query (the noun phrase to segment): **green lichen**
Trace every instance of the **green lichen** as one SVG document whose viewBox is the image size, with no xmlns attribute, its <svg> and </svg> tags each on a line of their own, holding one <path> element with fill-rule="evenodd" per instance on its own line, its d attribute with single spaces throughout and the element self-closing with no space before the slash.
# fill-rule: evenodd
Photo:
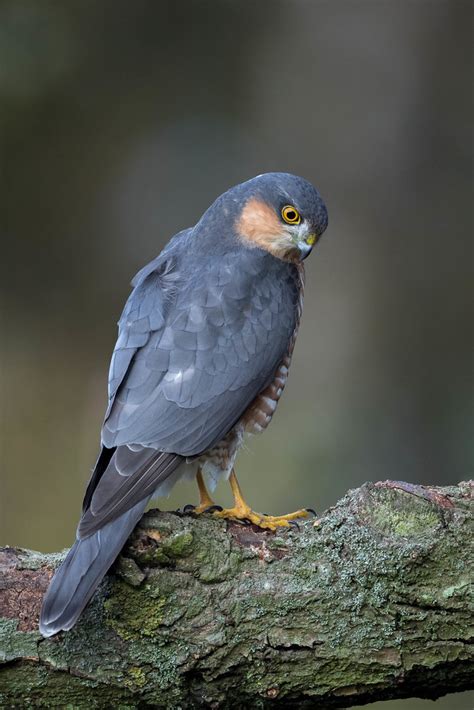
<svg viewBox="0 0 474 710">
<path fill-rule="evenodd" d="M 0 663 L 8 662 L 25 656 L 34 657 L 37 655 L 37 642 L 40 637 L 39 632 L 23 632 L 18 630 L 18 621 L 15 619 L 0 618 Z"/>
<path fill-rule="evenodd" d="M 34 551 L 23 549 L 19 549 L 19 556 L 18 569 L 22 569 L 37 570 L 46 567 L 54 569 L 62 562 L 67 554 L 68 550 L 67 548 L 60 552 L 44 554 Z"/>
<path fill-rule="evenodd" d="M 104 607 L 106 614 L 106 624 L 114 629 L 122 639 L 130 641 L 142 637 L 151 637 L 156 633 L 163 621 L 163 610 L 166 604 L 166 599 L 162 596 L 157 588 L 147 583 L 136 590 L 120 580 L 116 580 L 113 586 L 111 597 L 104 602 Z"/>
<path fill-rule="evenodd" d="M 185 522 L 179 517 L 164 513 L 162 517 L 156 515 L 155 511 L 150 511 L 142 519 L 126 552 L 142 566 L 154 567 L 163 566 L 174 566 L 177 560 L 188 556 L 193 552 L 194 535 Z"/>
<path fill-rule="evenodd" d="M 192 533 L 188 530 L 184 530 L 176 533 L 165 539 L 162 546 L 163 552 L 171 559 L 175 559 L 188 556 L 191 552 L 194 538 Z"/>
<path fill-rule="evenodd" d="M 440 510 L 433 504 L 418 497 L 397 490 L 377 489 L 371 495 L 372 503 L 370 507 L 371 524 L 383 533 L 409 538 L 433 533 L 441 524 L 442 520 Z"/>
<path fill-rule="evenodd" d="M 140 586 L 146 577 L 145 573 L 139 567 L 134 560 L 126 557 L 120 556 L 114 566 L 114 571 L 117 575 L 131 586 L 136 587 Z"/>
<path fill-rule="evenodd" d="M 133 695 L 126 687 L 101 685 L 99 689 L 96 683 L 86 678 L 80 678 L 65 672 L 57 671 L 53 673 L 50 669 L 31 663 L 26 663 L 20 666 L 10 666 L 1 670 L 0 697 L 0 708 L 65 708 L 104 709 L 108 708 L 137 709 L 137 703 Z"/>
<path fill-rule="evenodd" d="M 124 680 L 124 685 L 131 690 L 135 690 L 143 688 L 146 684 L 147 680 L 145 671 L 141 668 L 137 666 L 131 666 L 127 671 L 126 676 Z"/>
<path fill-rule="evenodd" d="M 179 558 L 186 557 L 191 554 L 194 539 L 192 533 L 187 530 L 182 530 L 168 536 L 164 536 L 159 540 L 155 540 L 143 550 L 134 551 L 135 559 L 141 564 L 152 566 L 165 566 L 174 564 Z"/>
<path fill-rule="evenodd" d="M 472 595 L 472 581 L 466 578 L 461 578 L 456 584 L 450 585 L 442 589 L 441 592 L 442 596 L 446 599 L 454 598 L 460 594 L 466 593 L 470 591 Z"/>
<path fill-rule="evenodd" d="M 405 676 L 412 669 L 419 687 L 434 689 L 439 678 L 444 691 L 473 681 L 473 652 L 468 640 L 473 619 L 470 566 L 472 533 L 469 527 L 466 498 L 454 512 L 397 490 L 369 485 L 349 494 L 321 520 L 319 527 L 303 522 L 300 531 L 275 535 L 238 531 L 225 523 L 205 517 L 195 519 L 169 514 L 147 513 L 129 550 L 134 560 L 131 571 L 147 578 L 134 588 L 125 582 L 129 569 L 104 584 L 73 631 L 38 645 L 47 676 L 54 668 L 77 673 L 85 687 L 84 698 L 89 707 L 99 707 L 89 698 L 89 692 L 117 707 L 133 698 L 136 707 L 275 707 L 328 707 L 333 701 L 343 705 L 348 697 L 357 701 L 363 688 L 364 702 L 381 688 L 394 696 L 403 694 Z M 142 565 L 134 554 L 141 548 L 157 548 L 168 562 L 154 566 Z M 72 706 L 77 698 L 74 690 L 69 701 Z M 68 696 L 59 693 L 61 705 Z M 456 489 L 449 493 L 456 500 Z"/>
</svg>

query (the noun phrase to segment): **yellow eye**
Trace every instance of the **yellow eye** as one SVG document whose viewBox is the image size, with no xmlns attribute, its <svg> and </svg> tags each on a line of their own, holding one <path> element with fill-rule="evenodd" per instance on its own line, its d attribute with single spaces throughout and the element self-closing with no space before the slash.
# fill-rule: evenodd
<svg viewBox="0 0 474 710">
<path fill-rule="evenodd" d="M 301 217 L 297 209 L 291 205 L 287 205 L 282 208 L 281 213 L 283 220 L 289 224 L 298 225 L 301 221 Z"/>
</svg>

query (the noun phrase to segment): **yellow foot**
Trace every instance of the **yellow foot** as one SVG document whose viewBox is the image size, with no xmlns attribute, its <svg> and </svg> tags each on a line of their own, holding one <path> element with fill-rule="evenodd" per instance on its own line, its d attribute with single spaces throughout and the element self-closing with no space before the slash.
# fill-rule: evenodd
<svg viewBox="0 0 474 710">
<path fill-rule="evenodd" d="M 250 507 L 246 505 L 238 505 L 231 508 L 216 511 L 212 514 L 217 518 L 240 520 L 247 520 L 261 528 L 274 531 L 280 527 L 290 527 L 291 521 L 307 517 L 311 514 L 305 508 L 289 514 L 278 516 L 271 516 L 255 512 Z"/>
<path fill-rule="evenodd" d="M 202 472 L 200 467 L 197 472 L 196 478 L 198 486 L 200 497 L 200 502 L 198 506 L 189 506 L 189 509 L 192 510 L 193 514 L 200 514 L 206 512 L 213 512 L 208 509 L 217 509 L 222 510 L 221 506 L 217 506 L 211 497 L 206 487 L 202 473 Z"/>
</svg>

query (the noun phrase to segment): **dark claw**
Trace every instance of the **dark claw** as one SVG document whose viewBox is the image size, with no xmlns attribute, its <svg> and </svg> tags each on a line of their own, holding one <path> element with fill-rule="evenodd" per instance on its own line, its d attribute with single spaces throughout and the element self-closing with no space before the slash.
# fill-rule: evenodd
<svg viewBox="0 0 474 710">
<path fill-rule="evenodd" d="M 203 511 L 205 513 L 211 513 L 216 511 L 220 511 L 219 512 L 223 510 L 222 506 L 217 505 L 213 505 L 211 506 L 210 506 Z"/>
<path fill-rule="evenodd" d="M 317 514 L 315 510 L 311 508 L 306 508 L 305 510 L 310 513 L 315 517 L 317 517 Z"/>
<path fill-rule="evenodd" d="M 185 513 L 192 512 L 194 509 L 195 511 L 196 506 L 191 504 L 188 504 L 183 507 L 183 513 Z"/>
<path fill-rule="evenodd" d="M 239 519 L 239 522 L 246 526 L 252 525 L 252 521 L 247 518 L 242 518 L 244 519 Z"/>
<path fill-rule="evenodd" d="M 299 531 L 300 531 L 300 527 L 297 521 L 293 520 L 289 520 L 291 521 L 288 521 L 290 526 L 291 526 L 295 528 Z"/>
</svg>

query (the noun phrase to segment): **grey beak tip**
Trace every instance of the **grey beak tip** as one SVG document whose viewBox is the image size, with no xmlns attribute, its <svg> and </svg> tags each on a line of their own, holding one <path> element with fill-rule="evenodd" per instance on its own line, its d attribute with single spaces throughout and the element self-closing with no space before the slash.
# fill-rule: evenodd
<svg viewBox="0 0 474 710">
<path fill-rule="evenodd" d="M 301 259 L 302 261 L 306 259 L 308 257 L 312 250 L 312 245 L 303 244 L 299 244 L 299 248 Z"/>
</svg>

